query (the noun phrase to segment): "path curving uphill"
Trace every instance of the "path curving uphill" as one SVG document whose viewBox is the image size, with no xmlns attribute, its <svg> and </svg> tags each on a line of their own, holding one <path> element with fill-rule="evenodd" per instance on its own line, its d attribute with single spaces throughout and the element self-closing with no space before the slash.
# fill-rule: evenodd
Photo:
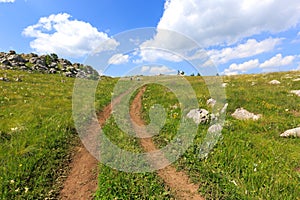
<svg viewBox="0 0 300 200">
<path fill-rule="evenodd" d="M 157 173 L 171 190 L 176 198 L 182 200 L 203 200 L 205 199 L 199 195 L 198 191 L 198 186 L 192 183 L 187 174 L 181 171 L 177 171 L 176 168 L 171 165 L 157 171 Z M 142 100 L 142 96 L 146 89 L 146 87 L 143 87 L 136 96 L 131 104 L 130 113 L 131 118 L 137 125 L 142 126 L 146 123 L 141 119 Z M 152 138 L 141 138 L 140 141 L 141 145 L 146 152 L 158 150 L 153 142 Z M 166 158 L 161 162 L 168 162 Z"/>
<path fill-rule="evenodd" d="M 63 188 L 60 193 L 58 199 L 65 200 L 91 200 L 98 187 L 98 182 L 97 178 L 98 174 L 98 160 L 93 156 L 90 153 L 81 142 L 80 146 L 76 147 L 76 151 L 70 164 L 70 171 L 68 176 L 64 183 Z M 185 200 L 204 200 L 198 192 L 198 186 L 192 183 L 187 175 L 183 171 L 178 171 L 171 165 L 157 171 L 157 173 L 163 180 L 173 193 L 176 199 Z M 143 87 L 135 97 L 130 107 L 130 115 L 132 120 L 138 125 L 145 125 L 145 122 L 141 119 L 142 96 L 145 91 L 146 87 Z M 121 101 L 123 94 L 116 99 L 104 108 L 103 111 L 98 114 L 98 122 L 102 128 L 109 117 L 110 117 L 113 106 Z M 151 138 L 143 138 L 139 140 L 141 145 L 146 152 L 158 150 L 157 149 Z"/>
</svg>

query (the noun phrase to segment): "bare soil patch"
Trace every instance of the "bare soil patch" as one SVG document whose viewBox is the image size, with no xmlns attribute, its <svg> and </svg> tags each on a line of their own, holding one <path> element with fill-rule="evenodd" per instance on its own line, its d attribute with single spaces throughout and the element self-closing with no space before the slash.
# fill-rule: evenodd
<svg viewBox="0 0 300 200">
<path fill-rule="evenodd" d="M 59 199 L 64 200 L 73 200 L 77 199 L 88 200 L 93 199 L 93 196 L 98 186 L 98 182 L 97 178 L 98 174 L 98 160 L 93 156 L 90 153 L 84 146 L 81 142 L 80 145 L 75 148 L 75 152 L 70 165 L 70 171 L 68 176 L 59 195 Z M 104 108 L 102 112 L 98 113 L 98 119 L 100 126 L 103 126 L 110 115 L 112 110 L 112 103 Z M 90 138 L 87 138 L 87 140 L 92 140 L 90 139 L 97 137 L 89 135 Z M 120 100 L 117 98 L 115 104 Z M 88 128 L 93 130 L 93 127 Z"/>
<path fill-rule="evenodd" d="M 191 200 L 202 200 L 205 199 L 199 195 L 198 190 L 198 185 L 192 183 L 188 176 L 184 172 L 175 170 L 177 169 L 171 165 L 157 171 L 157 173 L 171 190 L 175 194 L 176 199 Z M 141 103 L 142 96 L 145 91 L 146 87 L 143 87 L 134 99 L 131 106 L 130 111 L 131 119 L 138 125 L 145 125 L 145 124 L 141 117 L 142 101 Z M 143 148 L 146 152 L 153 151 L 157 150 L 157 149 L 151 138 L 141 138 L 140 142 Z M 169 162 L 164 158 L 166 161 L 161 162 Z"/>
</svg>

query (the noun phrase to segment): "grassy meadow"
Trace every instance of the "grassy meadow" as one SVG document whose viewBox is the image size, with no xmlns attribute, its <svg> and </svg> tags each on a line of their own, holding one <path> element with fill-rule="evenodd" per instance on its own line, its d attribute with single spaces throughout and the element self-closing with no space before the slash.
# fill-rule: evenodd
<svg viewBox="0 0 300 200">
<path fill-rule="evenodd" d="M 300 72 L 286 72 L 255 75 L 245 75 L 224 77 L 224 82 L 228 83 L 225 89 L 228 105 L 225 124 L 222 133 L 222 137 L 208 157 L 203 160 L 199 160 L 199 146 L 203 140 L 209 124 L 200 124 L 194 143 L 180 159 L 174 163 L 178 170 L 184 170 L 195 183 L 199 184 L 199 193 L 208 199 L 300 199 L 300 138 L 279 138 L 280 133 L 288 129 L 300 126 L 300 98 L 288 92 L 300 89 L 300 81 L 291 81 L 300 77 Z M 36 199 L 55 198 L 61 186 L 73 147 L 79 142 L 72 118 L 72 95 L 74 79 L 60 76 L 34 73 L 30 74 L 25 72 L 0 70 L 0 77 L 7 76 L 9 82 L 0 81 L 0 199 Z M 98 189 L 95 195 L 95 199 L 172 199 L 173 195 L 156 173 L 130 173 L 120 172 L 104 165 L 99 163 Z M 165 146 L 175 136 L 181 116 L 180 108 L 175 95 L 169 90 L 162 86 L 155 84 L 149 84 L 142 98 L 144 120 L 149 123 L 148 112 L 152 105 L 160 104 L 165 108 L 167 115 L 166 123 L 158 134 L 153 139 L 158 148 Z M 138 139 L 129 136 L 117 127 L 112 116 L 103 129 L 104 133 L 117 145 L 124 149 L 135 152 L 142 152 Z M 98 86 L 95 105 L 98 112 L 110 102 L 112 91 L 118 79 L 104 78 Z M 204 81 L 201 77 L 186 77 L 191 84 L 196 93 L 200 107 L 208 109 L 206 101 L 210 96 Z M 230 116 L 239 106 L 257 114 L 262 114 L 262 118 L 257 121 L 240 121 Z M 267 83 L 274 79 L 279 80 L 281 85 L 271 85 Z M 14 81 L 18 76 L 22 78 L 22 82 Z"/>
<path fill-rule="evenodd" d="M 193 144 L 188 150 L 175 164 L 179 170 L 183 170 L 187 172 L 194 182 L 200 185 L 199 191 L 206 199 L 300 199 L 300 138 L 280 138 L 279 135 L 286 130 L 300 126 L 300 97 L 290 94 L 290 90 L 300 89 L 300 82 L 292 81 L 300 76 L 300 72 L 290 72 L 288 73 L 277 73 L 257 75 L 245 75 L 224 77 L 224 82 L 228 83 L 226 89 L 227 101 L 229 105 L 227 111 L 225 124 L 222 133 L 222 138 L 217 144 L 206 160 L 199 160 L 199 147 L 206 134 L 209 124 L 199 125 L 198 132 Z M 148 86 L 143 99 L 143 107 L 145 119 L 149 121 L 148 116 L 150 106 L 157 103 L 164 106 L 168 116 L 166 122 L 159 135 L 154 137 L 155 144 L 161 148 L 170 142 L 176 133 L 181 115 L 175 95 L 166 88 L 154 84 Z M 211 97 L 201 77 L 187 77 L 196 92 L 200 107 L 210 110 L 205 101 Z M 233 118 L 231 114 L 240 106 L 256 114 L 262 114 L 262 118 L 257 121 L 246 120 L 242 121 Z M 267 83 L 274 79 L 281 81 L 281 85 L 271 85 Z"/>
<path fill-rule="evenodd" d="M 31 74 L 25 72 L 0 70 L 0 77 L 6 76 L 10 81 L 8 82 L 0 81 L 0 145 L 0 199 L 44 199 L 48 197 L 55 197 L 58 193 L 69 162 L 72 147 L 79 142 L 72 118 L 72 95 L 74 78 L 68 78 L 57 75 L 51 75 L 35 73 Z M 108 79 L 100 83 L 96 94 L 98 100 L 95 103 L 98 110 L 99 110 L 110 101 L 110 96 L 115 80 Z M 21 77 L 22 82 L 15 81 L 17 77 Z"/>
</svg>

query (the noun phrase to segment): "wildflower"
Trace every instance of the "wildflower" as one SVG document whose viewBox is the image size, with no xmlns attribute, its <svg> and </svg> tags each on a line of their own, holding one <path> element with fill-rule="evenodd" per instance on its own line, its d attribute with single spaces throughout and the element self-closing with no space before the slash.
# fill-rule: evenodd
<svg viewBox="0 0 300 200">
<path fill-rule="evenodd" d="M 18 187 L 15 191 L 15 192 L 19 192 L 19 188 Z"/>
<path fill-rule="evenodd" d="M 25 193 L 27 193 L 29 189 L 28 187 L 23 188 L 25 189 Z"/>
<path fill-rule="evenodd" d="M 16 128 L 11 128 L 11 131 L 17 131 L 18 129 L 18 127 L 14 127 Z"/>
<path fill-rule="evenodd" d="M 257 170 L 257 166 L 258 166 L 255 162 L 254 165 L 254 172 L 258 171 Z"/>
<path fill-rule="evenodd" d="M 177 119 L 178 113 L 174 113 L 173 116 L 174 120 L 176 117 Z"/>
<path fill-rule="evenodd" d="M 16 182 L 14 180 L 10 180 L 10 184 L 14 184 Z"/>
<path fill-rule="evenodd" d="M 233 181 L 229 181 L 232 182 L 235 186 L 239 186 L 238 185 L 235 180 L 231 180 Z"/>
</svg>

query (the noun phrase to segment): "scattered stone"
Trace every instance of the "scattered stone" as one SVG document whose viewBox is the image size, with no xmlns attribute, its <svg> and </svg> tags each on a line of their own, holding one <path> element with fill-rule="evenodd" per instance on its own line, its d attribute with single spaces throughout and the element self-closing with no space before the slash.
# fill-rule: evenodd
<svg viewBox="0 0 300 200">
<path fill-rule="evenodd" d="M 49 67 L 52 68 L 56 68 L 57 67 L 57 63 L 53 62 L 52 62 Z"/>
<path fill-rule="evenodd" d="M 294 82 L 300 81 L 300 78 L 295 78 L 297 79 L 293 79 Z"/>
<path fill-rule="evenodd" d="M 296 137 L 300 138 L 300 127 L 292 129 L 290 129 L 285 131 L 284 133 L 280 134 L 280 137 Z"/>
<path fill-rule="evenodd" d="M 291 74 L 287 74 L 283 76 L 283 78 L 287 79 L 291 79 L 293 78 L 289 75 Z"/>
<path fill-rule="evenodd" d="M 273 80 L 269 82 L 269 84 L 276 85 L 281 84 L 281 82 L 277 80 Z"/>
<path fill-rule="evenodd" d="M 197 125 L 201 123 L 205 123 L 208 122 L 209 118 L 209 112 L 207 110 L 203 109 L 192 109 L 192 111 L 191 109 L 187 115 L 187 117 L 194 120 L 194 121 Z"/>
<path fill-rule="evenodd" d="M 224 88 L 227 87 L 228 83 L 222 83 L 222 87 Z"/>
<path fill-rule="evenodd" d="M 216 105 L 216 100 L 212 98 L 211 98 L 207 100 L 206 104 L 209 106 L 214 107 L 215 103 Z"/>
<path fill-rule="evenodd" d="M 38 58 L 36 57 L 31 57 L 29 60 L 30 63 L 32 64 L 36 64 Z"/>
<path fill-rule="evenodd" d="M 228 103 L 226 103 L 223 107 L 220 112 L 220 114 L 224 114 L 226 112 L 228 105 Z"/>
<path fill-rule="evenodd" d="M 64 73 L 66 77 L 72 77 L 72 72 L 66 72 Z"/>
<path fill-rule="evenodd" d="M 241 120 L 259 120 L 257 119 L 261 118 L 261 114 L 255 115 L 255 114 L 248 111 L 243 108 L 240 108 L 236 109 L 234 113 L 231 115 L 235 118 Z"/>
<path fill-rule="evenodd" d="M 10 62 L 5 58 L 4 58 L 0 60 L 0 63 L 4 65 L 9 65 L 10 67 Z"/>
<path fill-rule="evenodd" d="M 50 68 L 49 73 L 51 74 L 55 74 L 56 72 L 57 71 L 53 68 Z"/>
<path fill-rule="evenodd" d="M 219 124 L 214 124 L 208 128 L 208 133 L 214 133 L 221 132 L 223 127 Z"/>
<path fill-rule="evenodd" d="M 300 96 L 300 90 L 293 90 L 289 92 L 295 94 L 298 96 Z"/>
<path fill-rule="evenodd" d="M 8 54 L 11 55 L 13 55 L 17 53 L 13 50 L 10 50 Z"/>
<path fill-rule="evenodd" d="M 0 77 L 0 81 L 10 82 L 9 81 L 9 79 L 5 77 Z"/>
</svg>

